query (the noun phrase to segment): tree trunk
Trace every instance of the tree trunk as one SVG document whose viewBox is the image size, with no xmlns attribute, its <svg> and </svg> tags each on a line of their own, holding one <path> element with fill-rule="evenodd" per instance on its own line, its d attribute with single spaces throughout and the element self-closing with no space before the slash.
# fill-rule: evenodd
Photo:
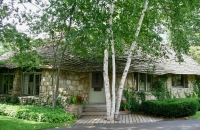
<svg viewBox="0 0 200 130">
<path fill-rule="evenodd" d="M 115 61 L 115 53 L 113 36 L 112 23 L 113 15 L 112 17 L 114 10 L 114 4 L 115 0 L 113 0 L 111 4 L 110 5 L 110 17 L 109 21 L 110 29 L 111 39 L 111 43 L 112 59 L 112 98 L 111 113 L 111 120 L 115 119 L 114 118 L 115 106 L 115 102 L 116 98 L 115 98 L 116 96 L 115 91 L 116 75 L 116 70 L 115 66 L 116 68 Z"/>
<path fill-rule="evenodd" d="M 59 80 L 60 74 L 62 61 L 63 59 L 63 57 L 67 47 L 67 46 L 66 42 L 64 48 L 62 51 L 61 57 L 59 63 L 58 69 L 57 70 L 56 79 L 55 83 L 56 82 L 55 86 L 54 90 L 55 88 L 54 92 L 53 97 L 54 95 L 52 103 L 52 107 L 54 110 L 56 106 L 57 92 L 58 94 Z"/>
<path fill-rule="evenodd" d="M 108 51 L 106 48 L 104 51 L 104 65 L 103 70 L 104 84 L 105 89 L 106 101 L 107 115 L 107 120 L 111 120 L 111 114 L 110 116 L 111 112 L 111 103 L 110 88 L 109 83 L 108 68 Z"/>
<path fill-rule="evenodd" d="M 63 57 L 67 48 L 67 43 L 64 44 L 64 49 L 62 51 L 60 61 L 59 60 L 58 64 L 57 72 L 56 79 L 55 83 L 56 82 L 54 89 L 53 87 L 54 90 L 53 93 L 52 108 L 55 109 L 56 107 L 56 102 L 58 90 L 59 82 L 60 73 L 62 61 L 63 59 Z M 69 23 L 69 25 L 67 31 L 68 33 L 70 31 L 72 23 L 72 16 L 74 9 L 75 5 L 72 6 L 74 7 L 70 10 L 71 12 Z M 65 38 L 66 40 L 67 36 L 66 34 Z"/>
<path fill-rule="evenodd" d="M 112 121 L 114 119 L 115 105 L 116 97 L 115 90 L 116 76 L 116 70 L 115 66 L 116 68 L 115 61 L 115 53 L 114 46 L 114 42 L 112 39 L 111 43 L 112 55 L 112 102 L 111 117 Z"/>
<path fill-rule="evenodd" d="M 131 47 L 128 54 L 126 65 L 121 79 L 118 90 L 117 99 L 117 103 L 116 107 L 115 118 L 119 117 L 118 116 L 120 106 L 122 95 L 124 85 L 125 81 L 126 78 L 130 67 L 131 61 L 132 60 L 131 57 L 136 45 L 136 40 L 139 34 L 143 20 L 144 16 L 148 6 L 148 0 L 146 0 L 144 6 L 144 10 L 143 8 L 142 12 L 138 25 L 135 35 L 135 39 L 132 43 Z"/>
<path fill-rule="evenodd" d="M 56 61 L 57 57 L 57 53 L 56 55 L 57 50 L 57 46 L 56 45 L 56 49 L 53 43 L 53 52 L 54 56 L 53 69 L 51 77 L 52 75 L 52 88 L 51 86 L 52 94 L 52 108 L 54 109 L 56 106 L 56 100 L 55 102 L 56 99 L 54 94 L 55 94 L 54 80 L 54 74 L 55 76 L 54 71 L 55 71 L 54 68 L 55 70 L 57 65 L 56 64 L 57 59 Z M 53 39 L 53 38 L 52 37 L 52 39 Z"/>
</svg>

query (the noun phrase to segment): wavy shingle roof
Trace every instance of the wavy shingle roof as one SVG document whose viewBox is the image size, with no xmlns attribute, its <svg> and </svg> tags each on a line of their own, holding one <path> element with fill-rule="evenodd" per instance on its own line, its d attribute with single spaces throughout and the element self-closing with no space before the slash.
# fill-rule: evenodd
<svg viewBox="0 0 200 130">
<path fill-rule="evenodd" d="M 182 54 L 182 56 L 184 60 L 183 62 L 178 62 L 176 57 L 175 54 L 176 54 L 172 49 L 168 47 L 168 51 L 167 56 L 169 57 L 168 59 L 162 58 L 155 59 L 149 56 L 145 57 L 147 58 L 142 58 L 142 56 L 137 54 L 132 57 L 132 60 L 129 72 L 153 73 L 158 75 L 169 74 L 167 73 L 178 74 L 189 74 L 200 75 L 200 65 L 194 60 L 190 57 L 184 54 Z M 88 72 L 101 71 L 103 70 L 103 66 L 102 62 L 98 62 L 97 60 L 91 58 L 83 59 L 85 58 L 76 57 L 76 58 L 72 55 L 68 53 L 66 53 L 63 59 L 63 62 L 61 68 L 64 70 L 72 71 L 77 72 Z M 17 68 L 17 66 L 7 62 L 5 61 L 7 60 L 13 56 L 13 52 L 8 52 L 0 56 L 0 60 L 1 62 L 0 67 L 15 68 Z M 37 52 L 45 59 L 53 59 L 53 48 L 51 47 L 45 47 L 43 48 L 38 50 Z M 117 73 L 121 73 L 123 72 L 126 61 L 126 55 L 118 57 L 116 57 L 116 67 Z M 45 62 L 47 63 L 43 63 L 43 67 L 41 68 L 52 68 L 52 63 L 50 62 Z M 110 65 L 111 68 L 111 62 L 109 65 Z"/>
</svg>

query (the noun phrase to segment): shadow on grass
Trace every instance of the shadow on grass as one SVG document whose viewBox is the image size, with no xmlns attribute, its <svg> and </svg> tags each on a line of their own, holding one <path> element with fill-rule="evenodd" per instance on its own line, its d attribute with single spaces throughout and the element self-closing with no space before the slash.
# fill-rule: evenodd
<svg viewBox="0 0 200 130">
<path fill-rule="evenodd" d="M 29 121 L 25 120 L 17 119 L 10 117 L 4 116 L 0 116 L 0 130 L 39 130 L 48 128 L 52 128 L 66 126 L 72 125 L 75 122 L 59 123 L 49 123 L 41 122 Z"/>
</svg>

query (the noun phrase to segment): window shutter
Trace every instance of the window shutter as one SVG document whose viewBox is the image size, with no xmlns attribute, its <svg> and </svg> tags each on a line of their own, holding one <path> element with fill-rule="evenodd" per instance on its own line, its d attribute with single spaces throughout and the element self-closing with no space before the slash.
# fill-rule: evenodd
<svg viewBox="0 0 200 130">
<path fill-rule="evenodd" d="M 99 72 L 96 72 L 92 73 L 92 88 L 103 88 L 103 74 Z"/>
</svg>

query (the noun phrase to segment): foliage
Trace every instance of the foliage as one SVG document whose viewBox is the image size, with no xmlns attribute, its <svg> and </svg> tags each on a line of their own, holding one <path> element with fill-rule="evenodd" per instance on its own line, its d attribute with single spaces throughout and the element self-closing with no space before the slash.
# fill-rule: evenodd
<svg viewBox="0 0 200 130">
<path fill-rule="evenodd" d="M 74 119 L 74 115 L 69 114 L 67 113 L 62 109 L 58 108 L 54 109 L 54 110 L 48 107 L 41 106 L 25 105 L 16 105 L 2 104 L 1 102 L 0 107 L 1 107 L 0 114 L 1 115 L 9 116 L 14 117 L 20 119 L 30 120 L 40 122 L 45 122 L 56 123 L 69 121 Z"/>
<path fill-rule="evenodd" d="M 84 102 L 84 100 L 82 96 L 80 95 L 76 95 L 78 96 L 72 96 L 71 103 L 76 104 L 83 104 Z"/>
<path fill-rule="evenodd" d="M 158 99 L 171 99 L 172 98 L 172 94 L 170 90 L 169 91 L 166 85 L 166 81 L 164 80 L 159 80 L 161 81 L 157 81 L 152 84 L 152 92 L 151 93 Z"/>
<path fill-rule="evenodd" d="M 193 97 L 195 94 L 197 98 L 200 98 L 200 77 L 198 77 L 200 76 L 196 77 L 196 81 L 194 82 L 193 83 Z"/>
<path fill-rule="evenodd" d="M 199 105 L 198 101 L 196 99 L 190 98 L 176 98 L 178 99 L 173 99 L 155 100 L 151 100 L 143 102 L 142 105 L 143 111 L 147 113 L 159 116 L 170 117 L 180 117 L 194 115 L 198 109 Z"/>
<path fill-rule="evenodd" d="M 12 96 L 8 96 L 4 99 L 6 100 L 1 102 L 16 104 L 19 104 L 20 101 L 18 97 L 16 96 L 10 97 Z"/>
<path fill-rule="evenodd" d="M 199 63 L 200 63 L 200 57 L 199 59 L 200 55 L 200 46 L 190 46 L 189 56 L 193 58 L 193 59 Z"/>
<path fill-rule="evenodd" d="M 9 24 L 9 25 L 5 26 L 7 27 L 3 32 L 4 38 L 0 39 L 0 43 L 2 40 L 2 49 L 8 51 L 12 51 L 14 55 L 13 57 L 8 60 L 10 61 L 8 62 L 13 63 L 19 67 L 24 68 L 24 67 L 35 68 L 39 68 L 42 57 L 36 52 L 36 47 L 38 47 L 36 40 L 33 40 L 24 33 L 19 32 L 14 26 Z M 4 37 L 7 36 L 9 37 Z M 30 60 L 27 60 L 28 59 Z"/>
<path fill-rule="evenodd" d="M 131 106 L 127 101 L 122 100 L 121 103 L 121 109 L 126 110 L 130 110 Z"/>
<path fill-rule="evenodd" d="M 134 111 L 139 111 L 140 109 L 140 104 L 138 100 L 137 99 L 137 95 L 135 91 L 133 91 L 123 90 L 123 95 L 126 99 L 126 101 L 125 101 L 127 106 L 129 105 L 127 105 L 128 103 L 131 107 L 130 106 L 130 110 L 136 112 Z M 123 103 L 120 105 L 122 105 L 121 108 L 123 108 Z"/>
<path fill-rule="evenodd" d="M 144 91 L 141 91 L 137 92 L 137 94 L 141 101 L 142 102 L 146 100 L 146 93 Z"/>
<path fill-rule="evenodd" d="M 198 111 L 195 113 L 196 114 L 188 117 L 190 119 L 199 119 L 200 117 L 200 111 Z"/>
<path fill-rule="evenodd" d="M 15 29 L 15 25 L 20 24 L 25 24 L 30 26 L 30 33 L 38 35 L 42 33 L 46 33 L 49 39 L 47 41 L 44 45 L 49 45 L 49 41 L 59 50 L 54 50 L 56 56 L 59 55 L 59 58 L 54 57 L 54 63 L 58 63 L 59 65 L 54 65 L 59 67 L 62 61 L 62 55 L 66 50 L 66 48 L 71 51 L 74 55 L 80 55 L 84 57 L 89 57 L 93 56 L 102 58 L 103 50 L 108 46 L 104 44 L 107 39 L 110 47 L 110 43 L 111 37 L 106 30 L 110 27 L 109 22 L 109 11 L 108 5 L 112 1 L 94 0 L 89 1 L 77 0 L 62 0 L 64 1 L 50 0 L 48 2 L 38 1 L 33 2 L 31 1 L 24 1 L 20 0 L 19 3 L 23 5 L 25 10 L 27 10 L 23 3 L 28 3 L 35 4 L 39 8 L 38 12 L 26 11 L 21 12 L 19 9 L 14 7 L 12 2 L 11 2 L 5 6 L 4 0 L 0 4 L 0 41 L 7 43 L 21 44 L 18 46 L 22 56 L 27 51 L 26 47 L 30 42 L 29 38 Z M 129 1 L 119 1 L 121 0 L 115 2 L 115 9 L 112 16 L 113 22 L 112 27 L 113 41 L 115 41 L 116 55 L 124 54 L 125 47 L 129 47 L 133 40 L 137 40 L 137 46 L 136 50 L 139 48 L 146 55 L 160 57 L 166 54 L 166 51 L 160 51 L 161 47 L 160 43 L 162 39 L 159 34 L 169 31 L 170 44 L 178 53 L 176 56 L 181 60 L 181 52 L 188 52 L 188 46 L 192 43 L 198 43 L 198 39 L 194 36 L 199 33 L 199 4 L 198 0 L 190 0 L 186 1 L 178 0 L 170 0 L 166 1 L 154 0 L 149 1 L 149 5 L 143 22 L 139 37 L 137 39 L 133 34 L 137 29 L 138 22 L 143 8 L 144 1 L 139 0 Z M 14 16 L 17 20 L 13 22 L 11 26 L 7 24 L 3 24 L 3 20 L 11 18 Z M 53 101 L 57 101 L 55 99 L 57 92 L 53 93 Z M 55 86 L 59 86 L 59 80 L 58 80 Z M 20 64 L 23 64 L 22 60 L 20 59 Z M 14 51 L 18 51 L 15 48 Z"/>
<path fill-rule="evenodd" d="M 11 99 L 11 103 L 15 104 L 19 104 L 20 102 L 19 98 L 17 96 L 13 96 Z"/>
<path fill-rule="evenodd" d="M 199 103 L 200 105 L 200 98 L 196 98 Z M 200 111 L 200 106 L 199 104 L 198 111 Z"/>
<path fill-rule="evenodd" d="M 70 121 L 62 123 L 56 123 L 40 122 L 30 121 L 18 119 L 6 116 L 1 116 L 0 114 L 0 123 L 1 121 L 0 129 L 3 130 L 40 130 L 50 128 L 60 127 L 69 126 L 73 125 L 75 122 L 75 120 Z"/>
<path fill-rule="evenodd" d="M 185 97 L 188 98 L 192 98 L 193 95 L 186 92 L 184 92 Z"/>
</svg>

